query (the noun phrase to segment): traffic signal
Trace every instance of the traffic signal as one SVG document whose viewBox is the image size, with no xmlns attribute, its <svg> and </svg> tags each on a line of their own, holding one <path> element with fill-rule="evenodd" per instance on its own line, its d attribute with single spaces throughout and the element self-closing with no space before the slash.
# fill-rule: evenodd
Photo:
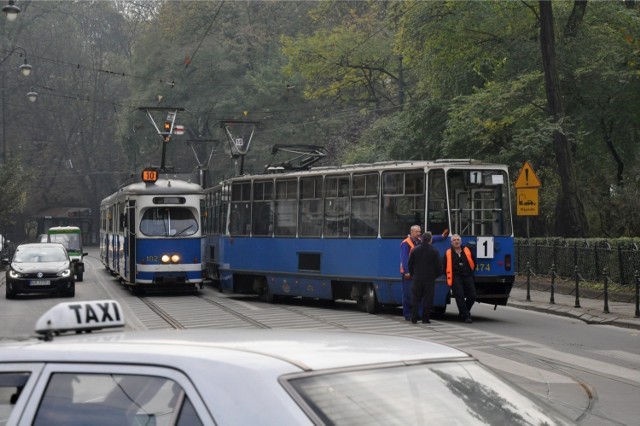
<svg viewBox="0 0 640 426">
<path fill-rule="evenodd" d="M 168 142 L 170 138 L 171 134 L 171 130 L 172 124 L 170 121 L 165 121 L 164 123 L 163 130 L 164 138 L 165 142 Z"/>
</svg>

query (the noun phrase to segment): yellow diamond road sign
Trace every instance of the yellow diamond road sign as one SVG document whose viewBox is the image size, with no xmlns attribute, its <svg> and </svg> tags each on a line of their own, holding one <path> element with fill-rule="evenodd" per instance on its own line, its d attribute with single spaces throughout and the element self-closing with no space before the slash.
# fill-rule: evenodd
<svg viewBox="0 0 640 426">
<path fill-rule="evenodd" d="M 525 162 L 514 185 L 516 189 L 533 188 L 537 188 L 541 187 L 541 183 L 532 168 L 529 162 Z"/>
</svg>

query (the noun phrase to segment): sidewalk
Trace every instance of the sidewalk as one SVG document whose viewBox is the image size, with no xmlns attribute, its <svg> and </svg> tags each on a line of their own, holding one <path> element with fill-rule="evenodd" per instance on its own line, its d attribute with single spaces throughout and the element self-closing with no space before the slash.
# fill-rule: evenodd
<svg viewBox="0 0 640 426">
<path fill-rule="evenodd" d="M 589 324 L 597 324 L 610 325 L 627 328 L 640 329 L 640 318 L 635 318 L 635 303 L 621 302 L 609 300 L 608 305 L 609 313 L 604 313 L 604 300 L 585 297 L 580 297 L 579 302 L 580 307 L 575 307 L 575 294 L 562 294 L 556 291 L 554 295 L 554 304 L 550 303 L 550 290 L 541 291 L 536 289 L 532 285 L 529 291 L 530 301 L 527 301 L 527 282 L 516 278 L 507 306 L 580 319 Z"/>
</svg>

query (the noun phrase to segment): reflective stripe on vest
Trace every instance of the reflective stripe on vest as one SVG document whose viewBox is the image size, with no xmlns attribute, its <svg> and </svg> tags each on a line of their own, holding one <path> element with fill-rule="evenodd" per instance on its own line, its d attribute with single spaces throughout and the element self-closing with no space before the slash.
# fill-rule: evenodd
<svg viewBox="0 0 640 426">
<path fill-rule="evenodd" d="M 401 245 L 404 243 L 406 243 L 410 246 L 409 255 L 414 248 L 415 248 L 415 244 L 413 242 L 410 237 L 408 237 L 399 244 Z M 400 273 L 403 274 L 405 273 L 403 268 L 402 261 L 400 263 Z"/>
<path fill-rule="evenodd" d="M 452 250 L 448 249 L 445 254 L 446 258 L 446 272 L 447 284 L 452 287 L 453 277 L 452 254 Z M 463 251 L 467 257 L 468 263 L 473 273 L 475 266 L 472 256 L 471 252 L 467 247 L 463 247 Z"/>
</svg>

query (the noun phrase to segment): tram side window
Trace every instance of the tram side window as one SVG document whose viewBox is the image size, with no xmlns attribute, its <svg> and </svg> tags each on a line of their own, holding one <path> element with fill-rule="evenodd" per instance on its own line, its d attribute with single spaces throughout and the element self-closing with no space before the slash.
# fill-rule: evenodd
<svg viewBox="0 0 640 426">
<path fill-rule="evenodd" d="M 314 176 L 316 177 L 300 178 L 300 193 L 299 218 L 298 235 L 304 237 L 317 237 L 321 236 L 322 230 L 322 220 L 323 216 L 322 205 L 322 176 Z"/>
<path fill-rule="evenodd" d="M 275 231 L 275 236 L 295 236 L 297 221 L 297 181 L 294 179 L 276 180 L 275 215 L 274 217 Z"/>
<path fill-rule="evenodd" d="M 428 196 L 427 229 L 435 235 L 441 234 L 444 230 L 449 228 L 448 223 L 448 214 L 446 194 L 445 175 L 443 169 L 429 170 L 428 181 Z"/>
<path fill-rule="evenodd" d="M 367 174 L 365 175 L 354 175 L 352 179 L 353 190 L 352 195 L 351 236 L 362 237 L 376 237 L 378 233 L 378 216 L 379 210 L 378 205 L 379 183 L 379 174 Z"/>
<path fill-rule="evenodd" d="M 231 205 L 229 223 L 229 231 L 231 235 L 249 235 L 251 228 L 251 182 L 237 182 L 232 184 L 231 189 Z"/>
<path fill-rule="evenodd" d="M 425 187 L 424 182 L 425 178 L 424 171 L 385 172 L 382 176 L 382 184 L 383 190 L 381 212 L 381 237 L 402 237 L 407 235 L 411 226 L 417 224 L 423 226 L 425 215 Z"/>
<path fill-rule="evenodd" d="M 114 222 L 116 217 L 115 212 L 115 205 L 113 205 L 109 207 L 108 216 L 108 230 L 109 232 L 113 232 L 115 231 Z"/>
<path fill-rule="evenodd" d="M 329 176 L 325 178 L 324 227 L 324 237 L 347 237 L 349 233 L 350 205 L 349 176 Z"/>
<path fill-rule="evenodd" d="M 219 193 L 220 198 L 219 211 L 220 212 L 219 217 L 219 224 L 221 232 L 226 232 L 228 212 L 230 188 L 230 184 L 224 184 L 221 188 L 220 195 Z"/>
<path fill-rule="evenodd" d="M 271 236 L 273 232 L 273 181 L 254 181 L 253 216 L 252 224 L 253 228 L 252 233 L 257 236 Z"/>
</svg>

